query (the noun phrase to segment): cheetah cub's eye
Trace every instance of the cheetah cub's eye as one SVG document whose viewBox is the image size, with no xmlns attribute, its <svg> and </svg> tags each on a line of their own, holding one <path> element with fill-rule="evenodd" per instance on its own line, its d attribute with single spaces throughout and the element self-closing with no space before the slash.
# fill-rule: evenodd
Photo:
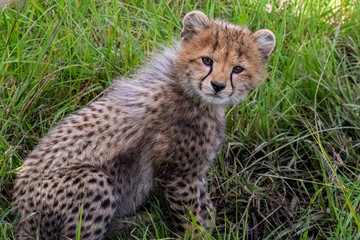
<svg viewBox="0 0 360 240">
<path fill-rule="evenodd" d="M 203 57 L 202 60 L 204 64 L 208 66 L 212 66 L 213 62 L 213 60 L 211 58 L 207 57 Z"/>
<path fill-rule="evenodd" d="M 233 73 L 239 74 L 240 73 L 245 70 L 244 69 L 244 68 L 240 66 L 235 66 L 233 69 Z"/>
</svg>

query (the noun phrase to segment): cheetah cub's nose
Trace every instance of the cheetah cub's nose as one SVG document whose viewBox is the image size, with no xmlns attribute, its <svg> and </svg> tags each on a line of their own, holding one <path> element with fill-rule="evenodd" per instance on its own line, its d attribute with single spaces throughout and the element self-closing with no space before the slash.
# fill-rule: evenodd
<svg viewBox="0 0 360 240">
<path fill-rule="evenodd" d="M 216 93 L 219 92 L 225 88 L 226 86 L 225 84 L 219 83 L 215 81 L 211 81 L 212 86 Z"/>
</svg>

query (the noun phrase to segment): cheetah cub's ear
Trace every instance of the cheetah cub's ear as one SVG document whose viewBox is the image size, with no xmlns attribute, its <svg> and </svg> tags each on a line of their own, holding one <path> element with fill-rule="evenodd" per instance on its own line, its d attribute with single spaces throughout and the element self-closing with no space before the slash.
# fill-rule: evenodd
<svg viewBox="0 0 360 240">
<path fill-rule="evenodd" d="M 258 50 L 260 51 L 263 63 L 266 63 L 267 59 L 268 61 L 269 56 L 273 50 L 275 46 L 276 39 L 274 34 L 269 30 L 265 29 L 261 29 L 261 30 L 256 31 L 252 36 L 257 44 L 258 44 Z"/>
<path fill-rule="evenodd" d="M 181 38 L 185 40 L 188 40 L 200 30 L 210 27 L 210 22 L 207 16 L 203 13 L 199 11 L 193 11 L 186 14 L 183 20 L 183 28 L 181 34 Z"/>
</svg>

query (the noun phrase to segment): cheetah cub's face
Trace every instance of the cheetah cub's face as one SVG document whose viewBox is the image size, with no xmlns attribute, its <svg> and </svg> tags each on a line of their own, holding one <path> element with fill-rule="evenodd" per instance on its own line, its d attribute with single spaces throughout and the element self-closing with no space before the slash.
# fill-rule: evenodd
<svg viewBox="0 0 360 240">
<path fill-rule="evenodd" d="M 183 29 L 181 35 L 181 46 L 177 65 L 183 87 L 190 93 L 199 95 L 204 100 L 209 103 L 227 106 L 236 104 L 243 100 L 248 93 L 260 84 L 266 62 L 275 45 L 275 35 L 270 31 L 265 29 L 252 33 L 248 30 L 232 24 L 218 20 L 209 20 L 207 16 L 201 12 L 197 11 L 189 12 L 184 18 L 183 23 Z"/>
</svg>

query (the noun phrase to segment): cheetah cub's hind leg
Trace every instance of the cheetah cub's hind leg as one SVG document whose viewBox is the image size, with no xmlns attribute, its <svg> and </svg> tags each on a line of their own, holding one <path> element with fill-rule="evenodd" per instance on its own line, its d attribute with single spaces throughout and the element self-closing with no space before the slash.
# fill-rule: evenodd
<svg viewBox="0 0 360 240">
<path fill-rule="evenodd" d="M 113 191 L 113 186 L 111 181 L 102 170 L 87 164 L 77 163 L 60 170 L 50 177 L 44 177 L 35 194 L 40 196 L 38 203 L 32 210 L 37 213 L 33 217 L 21 216 L 23 222 L 21 228 L 15 229 L 17 233 L 17 239 L 36 239 L 36 231 L 40 239 L 75 239 L 79 221 L 81 213 L 81 232 L 80 239 L 85 240 L 102 239 L 117 207 Z"/>
</svg>

